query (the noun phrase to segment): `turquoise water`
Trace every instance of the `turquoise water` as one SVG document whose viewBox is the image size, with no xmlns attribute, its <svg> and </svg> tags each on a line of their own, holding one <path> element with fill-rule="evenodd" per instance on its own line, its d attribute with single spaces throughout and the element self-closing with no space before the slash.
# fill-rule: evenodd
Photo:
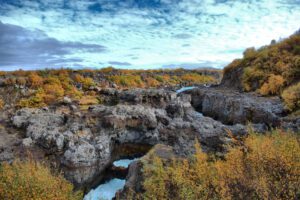
<svg viewBox="0 0 300 200">
<path fill-rule="evenodd" d="M 97 188 L 90 191 L 84 198 L 84 200 L 110 200 L 115 197 L 116 192 L 121 189 L 125 186 L 125 179 L 120 179 L 114 178 L 107 182 L 98 186 Z"/>
<path fill-rule="evenodd" d="M 96 188 L 91 190 L 86 196 L 85 194 L 84 200 L 110 200 L 115 197 L 116 192 L 124 187 L 125 185 L 126 180 L 124 179 L 123 179 L 114 178 L 100 185 Z M 122 167 L 126 168 L 134 161 L 138 159 L 123 159 L 121 160 L 120 160 L 113 162 L 113 165 L 117 167 Z"/>
<path fill-rule="evenodd" d="M 196 88 L 197 87 L 191 86 L 189 87 L 184 87 L 176 91 L 176 93 L 179 93 L 189 90 Z"/>
<path fill-rule="evenodd" d="M 121 160 L 120 160 L 113 162 L 113 165 L 117 167 L 122 167 L 126 168 L 130 165 L 129 164 L 136 160 L 138 159 L 123 159 Z"/>
</svg>

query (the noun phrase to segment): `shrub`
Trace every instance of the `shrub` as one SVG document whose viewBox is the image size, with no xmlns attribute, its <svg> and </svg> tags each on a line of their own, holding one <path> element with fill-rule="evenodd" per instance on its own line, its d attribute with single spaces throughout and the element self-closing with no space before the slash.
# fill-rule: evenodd
<svg viewBox="0 0 300 200">
<path fill-rule="evenodd" d="M 50 104 L 55 102 L 62 98 L 64 95 L 64 91 L 63 87 L 59 84 L 45 84 L 43 87 L 44 93 L 45 91 L 44 97 L 44 101 L 46 104 Z"/>
<path fill-rule="evenodd" d="M 15 162 L 12 164 L 3 163 L 0 167 L 0 199 L 4 199 L 11 200 L 15 199 L 22 200 L 27 200 L 31 199 L 36 200 L 48 200 L 52 199 L 59 200 L 78 200 L 82 199 L 82 194 L 79 192 L 73 192 L 73 186 L 60 175 L 52 175 L 49 169 L 42 165 L 41 164 L 27 161 L 28 162 Z"/>
<path fill-rule="evenodd" d="M 5 104 L 3 100 L 1 98 L 0 101 L 0 109 L 2 109 L 3 108 Z"/>
<path fill-rule="evenodd" d="M 18 85 L 22 85 L 22 86 L 26 85 L 27 81 L 26 78 L 22 77 L 18 77 L 16 80 L 16 82 Z"/>
<path fill-rule="evenodd" d="M 100 102 L 98 98 L 94 96 L 88 95 L 83 96 L 79 101 L 79 104 L 82 105 L 90 105 L 99 104 Z"/>
<path fill-rule="evenodd" d="M 300 192 L 300 152 L 299 137 L 293 133 L 289 133 L 277 130 L 265 135 L 258 135 L 253 133 L 237 146 L 230 147 L 224 159 L 215 159 L 202 152 L 196 143 L 196 153 L 192 158 L 167 161 L 156 157 L 150 162 L 143 165 L 144 179 L 145 199 L 230 199 L 295 199 L 299 198 Z"/>
<path fill-rule="evenodd" d="M 186 73 L 188 74 L 184 74 L 181 78 L 182 80 L 187 82 L 191 84 L 202 84 L 206 83 L 213 82 L 215 81 L 213 77 L 208 76 L 204 76 L 197 73 Z"/>
<path fill-rule="evenodd" d="M 42 86 L 43 82 L 44 81 L 42 77 L 37 74 L 38 73 L 32 72 L 34 73 L 30 73 L 28 79 L 29 79 L 29 83 L 32 88 L 37 88 L 41 86 Z"/>
<path fill-rule="evenodd" d="M 151 77 L 147 77 L 146 79 L 145 77 L 145 83 L 147 86 L 148 87 L 156 87 L 160 85 L 160 82 L 155 79 Z"/>
<path fill-rule="evenodd" d="M 41 88 L 34 93 L 35 94 L 28 98 L 24 98 L 19 101 L 17 105 L 18 107 L 25 108 L 23 107 L 37 108 L 41 107 L 46 106 L 45 102 L 44 101 L 45 93 L 43 89 Z"/>
<path fill-rule="evenodd" d="M 128 88 L 132 88 L 137 87 L 141 88 L 145 86 L 143 81 L 142 80 L 140 75 L 117 75 L 113 76 L 110 76 L 109 79 L 110 80 L 117 84 L 117 85 Z"/>
<path fill-rule="evenodd" d="M 260 93 L 263 95 L 271 95 L 280 94 L 280 92 L 282 89 L 284 85 L 284 79 L 281 75 L 277 75 L 271 74 L 269 78 L 268 77 L 268 81 L 264 83 L 260 89 Z"/>
<path fill-rule="evenodd" d="M 0 71 L 0 76 L 5 76 L 7 73 L 4 71 Z"/>
<path fill-rule="evenodd" d="M 83 89 L 89 89 L 91 86 L 95 86 L 96 85 L 93 79 L 88 77 L 86 77 L 86 78 L 80 75 L 81 74 L 76 74 L 74 78 L 75 82 L 82 84 Z"/>
<path fill-rule="evenodd" d="M 224 71 L 225 77 L 230 77 L 230 73 L 235 72 L 239 72 L 243 74 L 241 78 L 241 84 L 245 91 L 257 91 L 265 95 L 280 95 L 281 90 L 293 84 L 299 80 L 300 72 L 300 62 L 299 53 L 300 39 L 300 35 L 294 34 L 288 38 L 281 41 L 277 43 L 272 43 L 271 45 L 262 47 L 260 49 L 256 50 L 252 48 L 246 50 L 242 59 L 235 60 L 226 67 L 225 66 Z"/>
<path fill-rule="evenodd" d="M 285 103 L 286 108 L 290 110 L 290 111 L 294 111 L 300 109 L 300 82 L 298 82 L 298 83 L 289 87 L 283 91 L 282 96 L 283 99 Z"/>
</svg>

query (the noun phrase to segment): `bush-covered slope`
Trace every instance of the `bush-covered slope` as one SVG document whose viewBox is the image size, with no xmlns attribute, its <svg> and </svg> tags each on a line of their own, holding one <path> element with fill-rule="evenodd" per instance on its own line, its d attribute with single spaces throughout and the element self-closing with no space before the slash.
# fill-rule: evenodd
<svg viewBox="0 0 300 200">
<path fill-rule="evenodd" d="M 81 200 L 82 196 L 81 192 L 73 192 L 73 185 L 67 181 L 60 175 L 53 175 L 47 167 L 38 163 L 32 161 L 28 161 L 22 162 L 19 161 L 11 164 L 4 163 L 0 164 L 0 199 L 11 200 L 30 200 L 28 199 L 37 200 Z"/>
<path fill-rule="evenodd" d="M 141 199 L 176 199 L 180 200 L 209 199 L 245 200 L 249 199 L 281 199 L 285 200 L 292 199 L 298 199 L 300 194 L 299 183 L 300 185 L 300 179 L 299 175 L 300 171 L 300 152 L 299 139 L 296 134 L 279 131 L 274 131 L 265 135 L 252 134 L 242 141 L 236 140 L 236 146 L 230 148 L 224 159 L 217 159 L 202 152 L 200 147 L 196 144 L 196 154 L 192 157 L 188 159 L 180 159 L 166 160 L 156 157 L 147 163 L 143 169 L 144 175 L 144 185 L 145 193 L 140 195 Z"/>
<path fill-rule="evenodd" d="M 278 42 L 272 41 L 270 45 L 262 47 L 259 49 L 250 48 L 245 51 L 243 59 L 236 59 L 224 69 L 224 76 L 222 82 L 223 86 L 236 88 L 247 92 L 254 91 L 264 95 L 280 95 L 284 93 L 282 96 L 286 103 L 288 109 L 293 110 L 299 109 L 300 105 L 300 93 L 299 89 L 300 73 L 300 33 L 298 32 L 288 38 Z M 286 90 L 289 92 L 284 92 Z"/>
</svg>

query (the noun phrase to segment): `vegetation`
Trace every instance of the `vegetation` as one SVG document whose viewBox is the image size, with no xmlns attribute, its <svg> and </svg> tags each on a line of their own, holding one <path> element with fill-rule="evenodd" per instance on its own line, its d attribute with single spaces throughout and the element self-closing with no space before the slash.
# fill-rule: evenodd
<svg viewBox="0 0 300 200">
<path fill-rule="evenodd" d="M 5 104 L 3 100 L 1 98 L 0 101 L 0 109 L 2 109 L 3 108 Z"/>
<path fill-rule="evenodd" d="M 12 72 L 0 72 L 0 76 L 6 85 L 7 87 L 24 88 L 30 89 L 26 95 L 21 94 L 17 104 L 20 107 L 41 107 L 61 102 L 64 97 L 68 97 L 80 103 L 80 105 L 87 105 L 96 104 L 101 98 L 95 93 L 90 93 L 97 87 L 103 88 L 108 87 L 116 87 L 120 89 L 139 88 L 155 88 L 165 86 L 173 86 L 179 84 L 188 85 L 210 83 L 216 83 L 217 77 L 219 79 L 220 71 L 206 70 L 201 71 L 197 70 L 186 70 L 182 69 L 172 70 L 120 70 L 109 67 L 98 70 L 90 70 L 86 69 L 82 70 L 74 70 L 66 69 L 52 70 L 28 71 L 19 70 Z"/>
<path fill-rule="evenodd" d="M 300 82 L 299 82 L 296 84 L 291 86 L 284 90 L 282 94 L 282 98 L 283 98 L 286 104 L 286 107 L 290 110 L 299 110 L 300 108 Z"/>
<path fill-rule="evenodd" d="M 60 175 L 52 175 L 49 170 L 49 169 L 42 165 L 31 161 L 23 162 L 19 161 L 11 164 L 4 163 L 0 165 L 0 199 L 13 200 L 26 200 L 30 199 L 35 200 L 47 200 L 51 199 L 56 200 L 81 200 L 82 196 L 81 192 L 73 192 L 73 186 Z"/>
<path fill-rule="evenodd" d="M 241 83 L 245 91 L 256 91 L 263 95 L 281 95 L 284 90 L 285 89 L 294 85 L 293 90 L 300 81 L 300 33 L 296 33 L 288 38 L 277 43 L 273 41 L 269 46 L 265 46 L 258 49 L 250 48 L 245 51 L 242 59 L 235 60 L 224 69 L 224 73 L 228 73 L 238 68 L 243 69 L 243 74 Z M 283 98 L 289 110 L 298 109 L 295 103 L 290 102 L 291 98 L 295 102 L 300 101 L 299 97 L 293 93 L 294 96 L 288 97 L 288 92 L 285 92 Z M 299 99 L 294 99 L 296 97 Z"/>
<path fill-rule="evenodd" d="M 144 184 L 145 192 L 142 196 L 146 199 L 182 199 L 186 200 L 201 199 L 252 199 L 296 199 L 300 197 L 300 154 L 299 135 L 278 130 L 263 135 L 252 134 L 242 141 L 231 147 L 224 159 L 217 159 L 202 152 L 199 144 L 196 142 L 196 154 L 189 159 L 179 159 L 171 161 L 163 160 L 154 156 L 144 167 Z"/>
</svg>

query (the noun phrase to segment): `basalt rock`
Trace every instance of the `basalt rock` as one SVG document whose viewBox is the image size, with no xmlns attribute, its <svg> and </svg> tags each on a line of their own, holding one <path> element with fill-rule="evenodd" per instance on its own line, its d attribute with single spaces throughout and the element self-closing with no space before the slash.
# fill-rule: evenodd
<svg viewBox="0 0 300 200">
<path fill-rule="evenodd" d="M 255 123 L 263 123 L 269 126 L 274 127 L 280 126 L 281 118 L 284 114 L 284 108 L 282 103 L 279 98 L 271 98 L 261 97 L 254 94 L 240 93 L 236 91 L 220 89 L 221 88 L 200 88 L 185 92 L 191 94 L 192 100 L 192 104 L 195 109 L 200 112 L 207 116 L 211 117 L 226 124 L 247 124 L 248 122 Z"/>
<path fill-rule="evenodd" d="M 194 145 L 196 140 L 200 141 L 205 151 L 224 151 L 224 145 L 231 139 L 227 137 L 229 132 L 238 135 L 243 135 L 247 133 L 247 129 L 243 124 L 227 125 L 208 117 L 204 116 L 195 110 L 191 103 L 195 106 L 195 99 L 198 98 L 202 102 L 203 100 L 193 93 L 177 95 L 173 92 L 166 92 L 151 90 L 135 90 L 133 91 L 126 91 L 122 94 L 114 93 L 122 103 L 113 106 L 105 105 L 100 105 L 92 106 L 86 111 L 81 111 L 79 115 L 72 111 L 65 113 L 50 109 L 20 109 L 12 119 L 12 123 L 17 127 L 25 131 L 26 138 L 31 139 L 33 144 L 40 147 L 59 160 L 65 172 L 65 176 L 78 187 L 92 180 L 92 177 L 97 176 L 103 172 L 103 170 L 113 162 L 114 157 L 112 154 L 116 145 L 129 143 L 154 145 L 157 144 L 165 144 L 173 147 L 175 153 L 179 156 L 185 156 L 194 152 Z M 254 126 L 256 130 L 263 130 L 265 125 L 259 124 Z M 132 94 L 127 96 L 123 94 Z"/>
</svg>

